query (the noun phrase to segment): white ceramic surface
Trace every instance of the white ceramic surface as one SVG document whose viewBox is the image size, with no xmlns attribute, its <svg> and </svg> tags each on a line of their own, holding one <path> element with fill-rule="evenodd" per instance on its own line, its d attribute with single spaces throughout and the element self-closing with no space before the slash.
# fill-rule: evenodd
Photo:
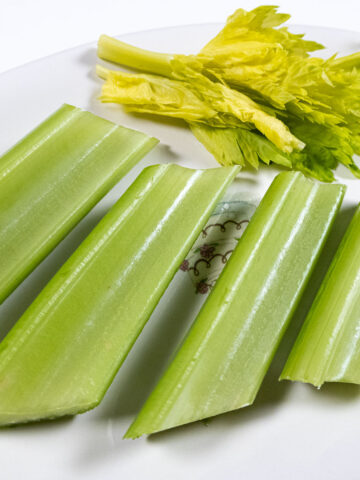
<svg viewBox="0 0 360 480">
<path fill-rule="evenodd" d="M 356 204 L 360 199 L 360 183 L 340 168 L 338 178 L 349 186 L 342 209 L 302 303 L 282 344 L 253 406 L 215 418 L 206 426 L 200 422 L 135 441 L 122 440 L 122 436 L 161 373 L 199 308 L 202 298 L 195 296 L 190 278 L 179 271 L 121 369 L 100 407 L 88 413 L 72 418 L 0 430 L 0 475 L 3 480 L 64 480 L 88 480 L 113 478 L 132 479 L 274 479 L 359 480 L 360 473 L 357 461 L 360 427 L 360 388 L 352 385 L 327 385 L 320 392 L 307 385 L 276 381 L 295 335 Z M 72 103 L 123 125 L 145 131 L 159 138 L 162 143 L 116 186 L 7 300 L 0 308 L 0 338 L 4 336 L 52 276 L 145 165 L 161 162 L 176 162 L 184 166 L 206 168 L 217 163 L 179 122 L 144 118 L 124 114 L 118 105 L 101 105 L 97 98 L 101 82 L 93 75 L 96 59 L 95 44 L 83 46 L 19 67 L 0 76 L 0 153 L 8 148 L 63 102 Z M 127 41 L 153 50 L 194 53 L 219 29 L 218 25 L 201 25 L 142 32 L 121 37 Z M 310 37 L 325 43 L 329 48 L 325 53 L 349 53 L 360 49 L 360 33 L 312 27 L 293 27 L 298 32 L 306 31 Z M 236 186 L 252 198 L 261 195 L 278 170 L 264 168 L 257 174 L 245 171 Z"/>
<path fill-rule="evenodd" d="M 230 14 L 240 7 L 249 11 L 262 3 L 272 4 L 272 1 L 240 0 L 226 0 L 209 2 L 209 0 L 183 0 L 179 2 L 159 0 L 134 0 L 125 2 L 118 0 L 1 0 L 0 5 L 0 73 L 25 63 L 62 50 L 90 42 L 104 32 L 113 35 L 178 25 L 217 22 L 224 22 Z M 324 1 L 304 0 L 276 0 L 276 4 L 281 12 L 291 14 L 290 22 L 298 24 L 319 25 L 359 31 L 359 21 L 358 17 L 359 7 L 358 0 L 326 0 L 326 7 Z"/>
</svg>

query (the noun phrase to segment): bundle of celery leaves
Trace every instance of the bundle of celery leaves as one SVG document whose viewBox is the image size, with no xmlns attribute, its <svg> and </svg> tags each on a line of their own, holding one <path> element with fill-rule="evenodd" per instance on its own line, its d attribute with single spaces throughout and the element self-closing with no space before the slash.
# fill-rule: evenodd
<svg viewBox="0 0 360 480">
<path fill-rule="evenodd" d="M 317 42 L 304 40 L 303 35 L 291 34 L 282 24 L 291 16 L 279 13 L 275 6 L 261 6 L 249 12 L 240 9 L 229 17 L 225 26 L 197 55 L 175 55 L 152 52 L 138 48 L 104 35 L 99 38 L 98 53 L 100 58 L 147 73 L 131 73 L 110 70 L 98 64 L 96 73 L 106 80 L 102 88 L 101 101 L 124 104 L 129 111 L 181 118 L 187 122 L 195 135 L 222 165 L 238 164 L 244 166 L 248 163 L 257 169 L 260 160 L 266 164 L 275 163 L 327 182 L 334 181 L 333 170 L 341 163 L 360 179 L 360 171 L 352 157 L 360 152 L 360 52 L 344 57 L 333 56 L 325 60 L 309 54 L 324 47 Z"/>
</svg>

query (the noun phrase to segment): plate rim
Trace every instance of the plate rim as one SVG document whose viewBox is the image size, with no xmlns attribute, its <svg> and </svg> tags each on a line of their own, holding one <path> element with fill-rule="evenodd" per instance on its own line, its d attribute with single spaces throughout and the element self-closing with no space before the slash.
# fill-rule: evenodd
<svg viewBox="0 0 360 480">
<path fill-rule="evenodd" d="M 204 23 L 181 24 L 169 26 L 139 30 L 113 35 L 110 36 L 119 39 L 124 39 L 128 37 L 144 34 L 149 34 L 157 32 L 165 32 L 169 30 L 185 28 L 206 27 L 218 25 L 220 29 L 226 22 L 206 22 Z M 78 44 L 69 48 L 66 48 L 24 63 L 12 68 L 6 70 L 0 73 L 0 77 L 1 77 L 14 72 L 20 69 L 60 55 L 74 51 L 81 48 L 90 47 L 97 44 L 98 40 L 92 40 L 94 41 Z M 293 27 L 297 28 L 312 29 L 318 29 L 330 31 L 335 31 L 339 33 L 346 33 L 360 35 L 360 29 L 358 30 L 347 29 L 335 27 L 331 27 L 319 25 L 310 25 L 294 23 L 291 22 L 286 25 L 289 29 Z M 305 31 L 305 37 L 307 34 Z"/>
</svg>

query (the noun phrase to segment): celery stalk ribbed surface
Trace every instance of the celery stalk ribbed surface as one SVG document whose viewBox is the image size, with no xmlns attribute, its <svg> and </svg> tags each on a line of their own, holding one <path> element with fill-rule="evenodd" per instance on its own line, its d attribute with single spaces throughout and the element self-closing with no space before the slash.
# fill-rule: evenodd
<svg viewBox="0 0 360 480">
<path fill-rule="evenodd" d="M 254 400 L 267 370 L 299 300 L 315 264 L 342 200 L 345 188 L 340 185 L 328 185 L 316 183 L 304 177 L 301 173 L 290 172 L 278 175 L 270 186 L 213 289 L 193 324 L 177 354 L 126 434 L 126 438 L 134 438 L 205 418 L 250 405 Z"/>
<path fill-rule="evenodd" d="M 360 206 L 354 216 L 337 251 L 288 359 L 280 378 L 311 383 L 319 387 L 325 382 L 337 382 L 360 383 Z"/>
<path fill-rule="evenodd" d="M 0 304 L 114 185 L 150 150 L 156 145 L 157 140 L 139 132 L 122 127 L 70 105 L 64 105 L 0 158 Z"/>
<path fill-rule="evenodd" d="M 238 167 L 193 170 L 174 165 L 161 165 L 146 168 L 52 279 L 16 324 L 0 345 L 0 421 L 2 425 L 83 412 L 96 406 L 101 400 L 115 375 L 175 273 L 227 187 L 238 171 Z"/>
</svg>

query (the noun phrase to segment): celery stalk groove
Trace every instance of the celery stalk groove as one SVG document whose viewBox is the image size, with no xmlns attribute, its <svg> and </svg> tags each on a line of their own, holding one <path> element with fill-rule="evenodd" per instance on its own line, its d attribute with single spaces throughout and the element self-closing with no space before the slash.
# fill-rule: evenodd
<svg viewBox="0 0 360 480">
<path fill-rule="evenodd" d="M 259 206 L 173 361 L 155 388 L 126 434 L 126 438 L 134 438 L 219 414 L 249 405 L 253 402 L 274 354 L 310 275 L 343 197 L 345 187 L 337 185 L 322 185 L 312 182 L 299 173 L 290 172 L 281 174 L 274 180 Z"/>
<path fill-rule="evenodd" d="M 96 406 L 102 399 L 113 378 L 184 258 L 227 186 L 238 172 L 238 168 L 220 168 L 205 170 L 190 170 L 173 164 L 147 167 L 47 285 L 0 345 L 0 424 L 3 425 L 84 412 Z"/>
<path fill-rule="evenodd" d="M 0 158 L 0 304 L 16 287 L 90 210 L 158 141 L 139 132 L 123 128 L 83 110 L 69 105 L 64 105 Z"/>
<path fill-rule="evenodd" d="M 288 359 L 280 378 L 289 380 L 307 382 L 319 387 L 325 382 L 337 382 L 360 383 L 360 246 L 360 206 L 359 206 L 336 253 Z"/>
</svg>

